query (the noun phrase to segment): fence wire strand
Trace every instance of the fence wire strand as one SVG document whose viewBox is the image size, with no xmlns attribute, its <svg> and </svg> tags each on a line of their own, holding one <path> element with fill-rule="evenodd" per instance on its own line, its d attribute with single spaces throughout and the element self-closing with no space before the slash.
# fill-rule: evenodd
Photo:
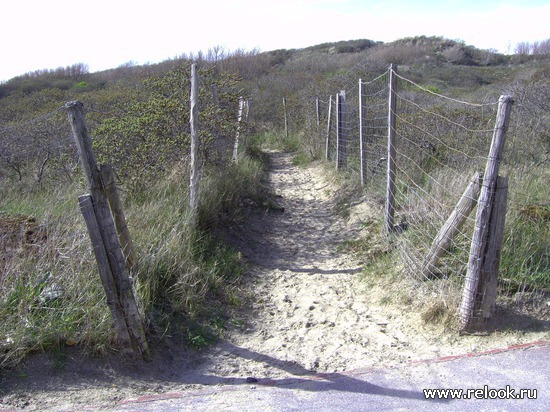
<svg viewBox="0 0 550 412">
<path fill-rule="evenodd" d="M 475 207 L 465 216 L 449 244 L 432 265 L 430 259 L 436 249 L 434 241 L 463 196 L 475 205 L 476 199 L 468 198 L 465 192 L 485 168 L 495 124 L 498 100 L 474 103 L 442 95 L 412 81 L 394 71 L 397 78 L 395 148 L 397 152 L 395 182 L 395 227 L 397 234 L 391 237 L 400 257 L 403 273 L 431 296 L 439 296 L 447 301 L 451 292 L 453 304 L 458 309 L 461 290 L 466 275 L 475 220 Z M 382 199 L 386 196 L 387 177 L 389 97 L 390 91 L 390 69 L 369 81 L 359 80 L 358 84 L 349 85 L 340 94 L 340 101 L 345 97 L 345 108 L 339 107 L 335 94 L 320 103 L 325 106 L 326 158 L 354 178 L 361 176 L 363 190 L 367 198 Z M 509 209 L 516 210 L 507 214 L 514 216 L 525 207 L 522 201 L 534 197 L 520 187 L 511 186 Z M 548 275 L 550 264 L 550 245 L 546 249 L 536 266 Z M 512 145 L 519 146 L 516 127 L 512 121 L 508 134 L 512 134 Z M 508 167 L 504 158 L 503 169 L 517 179 L 517 171 Z M 345 112 L 345 119 L 339 121 L 339 110 Z M 533 172 L 524 170 L 525 175 Z"/>
</svg>

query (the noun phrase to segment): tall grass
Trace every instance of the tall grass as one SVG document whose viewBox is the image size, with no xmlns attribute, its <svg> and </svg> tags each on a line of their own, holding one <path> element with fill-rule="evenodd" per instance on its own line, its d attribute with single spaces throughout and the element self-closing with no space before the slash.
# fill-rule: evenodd
<svg viewBox="0 0 550 412">
<path fill-rule="evenodd" d="M 65 345 L 79 345 L 83 350 L 94 353 L 116 350 L 113 322 L 108 308 L 85 225 L 78 209 L 77 197 L 86 191 L 81 184 L 76 183 L 63 188 L 31 191 L 23 195 L 11 186 L 6 186 L 0 209 L 0 222 L 12 222 L 0 225 L 3 244 L 0 283 L 0 366 L 15 365 L 31 352 L 58 349 Z M 231 298 L 235 285 L 245 268 L 239 253 L 212 235 L 211 229 L 223 213 L 238 213 L 239 200 L 243 197 L 255 197 L 261 191 L 262 163 L 246 157 L 237 164 L 227 164 L 224 170 L 205 170 L 201 182 L 200 222 L 198 227 L 191 226 L 188 206 L 188 179 L 186 173 L 177 167 L 169 176 L 136 193 L 127 193 L 122 189 L 125 212 L 138 257 L 138 269 L 132 275 L 137 296 L 152 332 L 161 336 L 178 322 L 197 322 L 228 311 L 223 307 L 235 302 Z M 29 239 L 29 224 L 37 235 Z"/>
</svg>

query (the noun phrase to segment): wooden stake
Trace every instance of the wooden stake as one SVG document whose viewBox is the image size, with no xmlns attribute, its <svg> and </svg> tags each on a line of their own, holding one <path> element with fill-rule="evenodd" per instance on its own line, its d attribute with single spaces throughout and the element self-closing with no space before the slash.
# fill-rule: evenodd
<svg viewBox="0 0 550 412">
<path fill-rule="evenodd" d="M 435 238 L 425 260 L 424 269 L 425 276 L 429 276 L 437 270 L 437 265 L 440 259 L 450 247 L 453 239 L 459 232 L 467 218 L 477 203 L 482 182 L 482 173 L 476 173 L 451 214 Z"/>
<path fill-rule="evenodd" d="M 191 141 L 190 164 L 190 175 L 189 196 L 191 219 L 192 225 L 196 225 L 198 221 L 199 197 L 199 147 L 200 143 L 199 139 L 198 118 L 199 79 L 198 78 L 197 66 L 195 62 L 191 67 L 191 82 L 190 105 L 190 125 Z"/>
<path fill-rule="evenodd" d="M 326 160 L 329 160 L 329 154 L 330 134 L 331 129 L 332 113 L 332 95 L 330 95 L 329 98 L 329 102 L 327 118 L 326 140 L 326 151 L 325 149 Z"/>
<path fill-rule="evenodd" d="M 237 127 L 234 147 L 233 156 L 233 160 L 234 162 L 238 162 L 239 158 L 239 146 L 240 132 L 243 115 L 243 112 L 245 108 L 245 100 L 242 96 L 239 99 L 239 107 L 238 112 Z"/>
<path fill-rule="evenodd" d="M 113 217 L 115 225 L 123 253 L 125 257 L 128 270 L 132 271 L 137 269 L 137 258 L 134 249 L 133 244 L 124 213 L 121 201 L 118 192 L 112 167 L 111 165 L 105 164 L 100 167 L 100 172 L 102 183 L 106 193 Z"/>
<path fill-rule="evenodd" d="M 122 309 L 124 319 L 127 329 L 127 333 L 122 333 L 117 326 L 117 336 L 128 352 L 136 355 L 140 352 L 144 357 L 148 357 L 148 347 L 141 318 L 133 292 L 132 285 L 127 271 L 124 257 L 104 188 L 101 181 L 100 174 L 92 148 L 91 140 L 89 136 L 85 122 L 82 102 L 74 101 L 65 105 L 73 133 L 79 152 L 81 163 L 86 175 L 98 229 L 106 253 L 116 292 L 115 306 L 119 305 Z M 118 314 L 113 314 L 116 323 Z M 112 287 L 104 284 L 106 290 Z M 101 261 L 97 265 L 104 265 Z M 128 334 L 130 340 L 126 339 Z"/>
<path fill-rule="evenodd" d="M 387 170 L 387 180 L 385 206 L 385 225 L 387 235 L 391 234 L 394 230 L 395 201 L 396 173 L 396 147 L 395 143 L 396 127 L 396 105 L 397 101 L 396 88 L 396 80 L 397 66 L 392 64 L 390 67 L 388 113 L 388 119 Z"/>
<path fill-rule="evenodd" d="M 471 326 L 474 319 L 474 313 L 481 273 L 484 262 L 489 230 L 489 224 L 494 198 L 496 183 L 507 131 L 513 100 L 510 96 L 501 96 L 499 100 L 499 106 L 489 155 L 485 171 L 477 210 L 475 227 L 472 241 L 468 266 L 460 309 L 460 317 L 462 329 L 466 330 Z"/>
<path fill-rule="evenodd" d="M 486 255 L 481 273 L 480 286 L 480 292 L 482 299 L 481 304 L 482 318 L 487 319 L 493 316 L 496 308 L 496 301 L 498 282 L 498 273 L 503 240 L 508 194 L 508 178 L 499 176 L 497 180 L 496 191 L 494 203 L 489 224 L 488 245 Z"/>
<path fill-rule="evenodd" d="M 337 128 L 336 151 L 336 163 L 337 169 L 341 169 L 346 167 L 347 165 L 346 124 L 346 94 L 345 90 L 341 90 L 339 94 L 337 94 L 336 104 L 337 116 Z"/>
<path fill-rule="evenodd" d="M 100 226 L 97 221 L 91 194 L 87 194 L 79 197 L 79 206 L 87 227 L 93 250 L 96 260 L 100 277 L 106 296 L 107 304 L 112 314 L 118 339 L 124 351 L 129 354 L 133 353 L 131 340 L 128 331 L 128 327 L 125 320 L 124 312 L 119 300 L 114 279 L 109 262 L 108 256 L 101 234 Z"/>
<path fill-rule="evenodd" d="M 364 187 L 366 184 L 367 173 L 366 148 L 366 144 L 365 140 L 367 134 L 365 117 L 366 101 L 365 97 L 363 93 L 363 83 L 361 79 L 359 79 L 359 134 L 360 148 L 361 160 L 360 158 L 361 166 L 360 175 L 361 181 L 361 185 Z"/>
<path fill-rule="evenodd" d="M 284 115 L 284 119 L 285 135 L 288 140 L 289 137 L 288 119 L 287 117 L 287 108 L 286 99 L 287 98 L 283 97 L 283 103 Z"/>
</svg>

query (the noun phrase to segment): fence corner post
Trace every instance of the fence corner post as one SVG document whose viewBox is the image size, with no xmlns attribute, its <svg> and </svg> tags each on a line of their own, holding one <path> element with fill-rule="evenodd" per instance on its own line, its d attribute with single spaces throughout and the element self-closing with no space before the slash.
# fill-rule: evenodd
<svg viewBox="0 0 550 412">
<path fill-rule="evenodd" d="M 467 271 L 460 308 L 460 321 L 462 330 L 467 330 L 473 326 L 479 300 L 478 296 L 481 277 L 486 258 L 487 244 L 489 236 L 489 224 L 495 199 L 498 174 L 504 146 L 513 100 L 511 96 L 500 96 L 498 110 L 490 149 L 485 171 L 477 209 L 475 226 L 473 234 Z"/>
<path fill-rule="evenodd" d="M 191 134 L 190 167 L 189 203 L 191 216 L 192 225 L 196 225 L 198 220 L 199 198 L 199 146 L 198 115 L 198 105 L 199 83 L 197 68 L 197 64 L 195 63 L 191 65 L 191 81 L 190 104 L 190 130 Z"/>
<path fill-rule="evenodd" d="M 396 106 L 397 108 L 396 80 L 397 66 L 391 64 L 389 71 L 389 89 L 388 112 L 388 122 L 387 126 L 388 130 L 387 153 L 387 177 L 386 188 L 385 211 L 385 222 L 386 234 L 388 235 L 394 232 L 395 199 L 396 181 L 396 144 L 395 140 L 396 132 Z"/>
</svg>

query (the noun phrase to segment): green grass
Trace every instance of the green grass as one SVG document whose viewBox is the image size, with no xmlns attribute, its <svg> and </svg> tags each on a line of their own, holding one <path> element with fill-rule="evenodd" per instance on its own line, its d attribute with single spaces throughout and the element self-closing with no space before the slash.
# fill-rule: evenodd
<svg viewBox="0 0 550 412">
<path fill-rule="evenodd" d="M 550 206 L 547 201 L 550 197 L 550 189 L 547 184 L 550 174 L 547 169 L 541 167 L 537 170 L 529 170 L 527 174 L 519 171 L 510 174 L 509 184 L 510 188 L 507 217 L 500 269 L 501 277 L 505 278 L 528 289 L 542 289 L 550 292 Z"/>
<path fill-rule="evenodd" d="M 180 169 L 138 193 L 130 193 L 121 188 L 126 217 L 138 258 L 138 270 L 133 274 L 137 297 L 147 318 L 147 323 L 159 339 L 176 331 L 188 336 L 188 344 L 196 348 L 211 343 L 217 329 L 206 334 L 211 319 L 230 313 L 232 307 L 240 302 L 236 288 L 245 267 L 240 253 L 214 236 L 212 231 L 221 215 L 225 213 L 228 219 L 237 214 L 241 197 L 257 197 L 262 189 L 263 166 L 260 160 L 245 157 L 237 164 L 228 164 L 223 172 L 215 169 L 205 170 L 200 185 L 199 227 L 191 227 L 188 206 L 188 179 Z M 11 222 L 13 216 L 20 216 L 16 223 L 0 226 L 10 236 L 2 248 L 0 266 L 0 367 L 14 366 L 30 353 L 41 351 L 54 352 L 67 345 L 76 345 L 86 352 L 97 354 L 116 351 L 116 336 L 84 222 L 78 209 L 77 197 L 86 191 L 79 183 L 56 189 L 39 189 L 22 194 L 6 187 L 0 208 L 0 219 Z M 25 216 L 33 216 L 43 235 L 29 244 L 25 238 Z M 58 291 L 58 297 L 46 298 L 51 290 Z"/>
</svg>

